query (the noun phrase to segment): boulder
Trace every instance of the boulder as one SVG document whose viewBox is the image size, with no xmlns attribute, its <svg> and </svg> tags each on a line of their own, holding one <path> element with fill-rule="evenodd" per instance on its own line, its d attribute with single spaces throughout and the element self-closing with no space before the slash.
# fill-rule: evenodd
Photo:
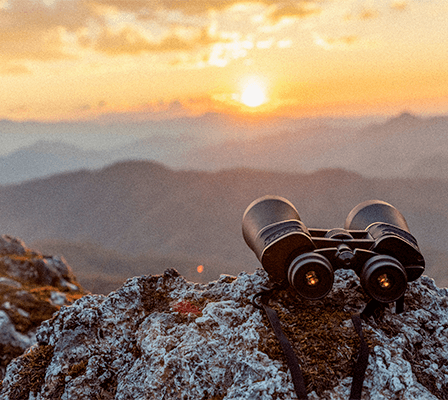
<svg viewBox="0 0 448 400">
<path fill-rule="evenodd" d="M 0 397 L 5 400 L 28 399 L 101 399 L 132 400 L 144 399 L 263 400 L 296 398 L 289 371 L 277 340 L 264 313 L 252 305 L 250 298 L 268 284 L 268 277 L 262 269 L 251 274 L 242 273 L 235 277 L 223 275 L 216 281 L 205 284 L 188 282 L 174 270 L 168 270 L 162 275 L 134 277 L 108 296 L 87 294 L 68 306 L 64 306 L 50 319 L 42 323 L 36 333 L 37 343 L 10 363 L 2 383 Z M 362 399 L 389 400 L 448 399 L 448 290 L 436 287 L 432 279 L 424 276 L 409 285 L 405 300 L 405 312 L 396 315 L 393 307 L 384 307 L 363 323 L 364 334 L 370 348 L 370 357 L 365 379 Z M 360 312 L 368 301 L 353 271 L 337 270 L 332 292 L 322 300 L 314 302 L 301 301 L 291 289 L 279 292 L 271 300 L 271 305 L 278 313 L 284 331 L 293 346 L 301 365 L 310 400 L 325 399 L 349 399 L 352 372 L 359 343 L 350 318 L 352 314 Z"/>
<path fill-rule="evenodd" d="M 76 280 L 70 268 L 63 259 L 51 256 L 46 256 L 27 248 L 21 240 L 4 234 L 0 239 L 0 353 L 1 357 L 0 366 L 0 381 L 3 377 L 7 366 L 12 359 L 20 355 L 28 348 L 36 343 L 35 333 L 38 326 L 45 320 L 49 319 L 63 305 L 68 305 L 86 293 Z"/>
</svg>

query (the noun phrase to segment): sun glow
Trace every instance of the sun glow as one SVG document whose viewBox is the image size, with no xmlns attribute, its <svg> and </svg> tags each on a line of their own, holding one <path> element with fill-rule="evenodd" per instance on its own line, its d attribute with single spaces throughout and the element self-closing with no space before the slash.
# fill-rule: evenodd
<svg viewBox="0 0 448 400">
<path fill-rule="evenodd" d="M 241 95 L 240 102 L 247 106 L 254 108 L 259 106 L 267 102 L 266 94 L 263 85 L 256 81 L 249 81 L 244 87 Z"/>
</svg>

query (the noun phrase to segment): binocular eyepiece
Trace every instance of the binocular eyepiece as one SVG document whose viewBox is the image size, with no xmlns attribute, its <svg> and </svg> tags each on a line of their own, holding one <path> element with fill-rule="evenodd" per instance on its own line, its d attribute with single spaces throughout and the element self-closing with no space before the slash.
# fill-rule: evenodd
<svg viewBox="0 0 448 400">
<path fill-rule="evenodd" d="M 354 270 L 359 277 L 362 287 L 370 297 L 382 303 L 395 302 L 403 296 L 409 282 L 416 280 L 424 271 L 424 259 L 418 247 L 416 239 L 411 235 L 406 221 L 400 212 L 390 204 L 377 200 L 366 201 L 358 205 L 348 214 L 344 228 L 327 229 L 309 229 L 305 226 L 293 204 L 280 196 L 266 196 L 253 201 L 244 213 L 242 225 L 244 239 L 268 273 L 271 281 L 278 283 L 288 282 L 303 299 L 317 300 L 326 296 L 332 288 L 334 280 L 334 271 L 341 268 Z"/>
</svg>

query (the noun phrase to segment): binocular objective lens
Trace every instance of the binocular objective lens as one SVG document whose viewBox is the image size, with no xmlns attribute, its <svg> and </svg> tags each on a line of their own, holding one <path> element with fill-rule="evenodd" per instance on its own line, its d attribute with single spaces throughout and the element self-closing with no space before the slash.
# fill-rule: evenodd
<svg viewBox="0 0 448 400">
<path fill-rule="evenodd" d="M 405 269 L 398 260 L 392 257 L 384 255 L 378 255 L 371 258 L 366 262 L 361 271 L 360 278 L 361 284 L 365 291 L 374 299 L 380 302 L 386 303 L 396 301 L 403 295 L 407 287 L 407 275 Z"/>
<path fill-rule="evenodd" d="M 322 298 L 328 294 L 332 287 L 334 279 L 334 273 L 331 265 L 327 258 L 317 253 L 304 253 L 295 258 L 291 263 L 288 269 L 288 281 L 302 298 L 309 300 L 317 300 Z"/>
<path fill-rule="evenodd" d="M 316 271 L 309 271 L 305 276 L 305 278 L 307 285 L 312 286 L 314 286 L 319 283 L 319 280 L 315 272 Z"/>
<path fill-rule="evenodd" d="M 381 288 L 386 289 L 391 287 L 392 285 L 392 284 L 391 280 L 387 274 L 383 274 L 378 277 L 378 281 Z"/>
</svg>

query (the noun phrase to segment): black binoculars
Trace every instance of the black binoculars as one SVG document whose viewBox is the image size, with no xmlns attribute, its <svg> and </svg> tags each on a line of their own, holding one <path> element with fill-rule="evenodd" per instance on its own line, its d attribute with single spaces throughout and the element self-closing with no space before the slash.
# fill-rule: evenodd
<svg viewBox="0 0 448 400">
<path fill-rule="evenodd" d="M 341 268 L 354 270 L 358 277 L 365 292 L 373 299 L 381 303 L 387 303 L 396 301 L 403 297 L 408 283 L 415 280 L 421 276 L 425 267 L 425 261 L 418 247 L 416 239 L 410 233 L 405 218 L 395 207 L 383 201 L 373 200 L 361 203 L 351 210 L 347 217 L 344 228 L 327 229 L 308 229 L 301 220 L 295 207 L 286 199 L 276 196 L 266 196 L 253 201 L 244 213 L 242 225 L 244 239 L 255 254 L 268 274 L 271 281 L 282 284 L 289 282 L 301 297 L 308 300 L 317 300 L 326 296 L 333 286 L 334 271 Z"/>
</svg>

